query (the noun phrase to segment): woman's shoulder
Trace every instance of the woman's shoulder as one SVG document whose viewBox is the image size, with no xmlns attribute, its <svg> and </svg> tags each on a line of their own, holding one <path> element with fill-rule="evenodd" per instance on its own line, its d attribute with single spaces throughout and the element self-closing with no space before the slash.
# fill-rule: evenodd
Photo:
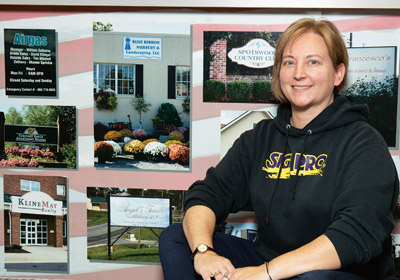
<svg viewBox="0 0 400 280">
<path fill-rule="evenodd" d="M 346 128 L 344 132 L 348 139 L 351 139 L 349 144 L 353 143 L 358 145 L 361 144 L 366 147 L 373 145 L 378 145 L 383 146 L 387 149 L 387 144 L 385 140 L 378 130 L 372 126 L 368 123 L 363 121 L 356 121 L 356 122 L 349 124 Z"/>
</svg>

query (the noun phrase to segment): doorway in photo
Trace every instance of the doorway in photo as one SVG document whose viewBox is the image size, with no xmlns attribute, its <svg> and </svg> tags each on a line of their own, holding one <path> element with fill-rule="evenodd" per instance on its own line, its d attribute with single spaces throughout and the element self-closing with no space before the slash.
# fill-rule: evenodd
<svg viewBox="0 0 400 280">
<path fill-rule="evenodd" d="M 3 179 L 4 191 L 4 205 L 5 209 L 4 214 L 5 258 L 5 269 L 12 271 L 27 271 L 58 272 L 63 273 L 68 272 L 67 215 L 67 178 L 59 176 L 4 175 Z"/>
</svg>

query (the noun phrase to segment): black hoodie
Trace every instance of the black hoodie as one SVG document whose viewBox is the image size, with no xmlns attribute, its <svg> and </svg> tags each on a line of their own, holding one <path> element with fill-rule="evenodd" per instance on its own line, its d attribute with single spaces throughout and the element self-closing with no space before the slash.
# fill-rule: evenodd
<svg viewBox="0 0 400 280">
<path fill-rule="evenodd" d="M 273 120 L 264 120 L 258 123 L 255 129 L 244 132 L 217 166 L 209 169 L 204 180 L 195 182 L 189 189 L 185 203 L 185 210 L 195 205 L 205 205 L 213 210 L 219 223 L 225 220 L 229 213 L 238 211 L 251 204 L 258 219 L 258 253 L 267 261 L 303 245 L 324 234 L 331 240 L 339 256 L 343 270 L 352 272 L 370 279 L 389 279 L 394 273 L 393 258 L 391 252 L 391 232 L 394 226 L 393 213 L 398 198 L 398 179 L 397 172 L 384 140 L 378 132 L 368 124 L 368 109 L 366 105 L 351 104 L 344 96 L 340 96 L 302 130 L 290 126 L 291 108 L 287 103 L 279 106 L 277 117 Z"/>
</svg>

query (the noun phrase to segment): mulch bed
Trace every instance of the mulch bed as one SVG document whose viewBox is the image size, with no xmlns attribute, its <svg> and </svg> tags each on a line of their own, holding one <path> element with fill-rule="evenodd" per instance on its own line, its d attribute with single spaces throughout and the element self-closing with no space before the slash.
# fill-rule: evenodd
<svg viewBox="0 0 400 280">
<path fill-rule="evenodd" d="M 5 253 L 31 253 L 21 248 L 11 248 L 11 249 L 7 247 L 5 247 Z"/>
</svg>

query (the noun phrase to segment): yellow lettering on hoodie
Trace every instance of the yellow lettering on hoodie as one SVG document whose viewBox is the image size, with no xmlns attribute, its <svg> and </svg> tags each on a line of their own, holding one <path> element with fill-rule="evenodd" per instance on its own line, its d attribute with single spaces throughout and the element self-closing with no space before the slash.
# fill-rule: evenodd
<svg viewBox="0 0 400 280">
<path fill-rule="evenodd" d="M 299 168 L 298 176 L 318 175 L 323 176 L 323 170 L 326 165 L 327 154 L 322 154 L 318 156 L 304 154 L 302 157 L 300 153 L 296 153 L 294 156 L 294 163 L 291 167 L 292 154 L 286 154 L 284 157 L 282 153 L 276 152 L 272 152 L 268 158 L 265 162 L 265 166 L 262 167 L 262 170 L 268 173 L 266 177 L 273 179 L 278 179 L 279 170 L 281 169 L 280 179 L 289 179 L 291 175 L 296 175 Z"/>
</svg>

